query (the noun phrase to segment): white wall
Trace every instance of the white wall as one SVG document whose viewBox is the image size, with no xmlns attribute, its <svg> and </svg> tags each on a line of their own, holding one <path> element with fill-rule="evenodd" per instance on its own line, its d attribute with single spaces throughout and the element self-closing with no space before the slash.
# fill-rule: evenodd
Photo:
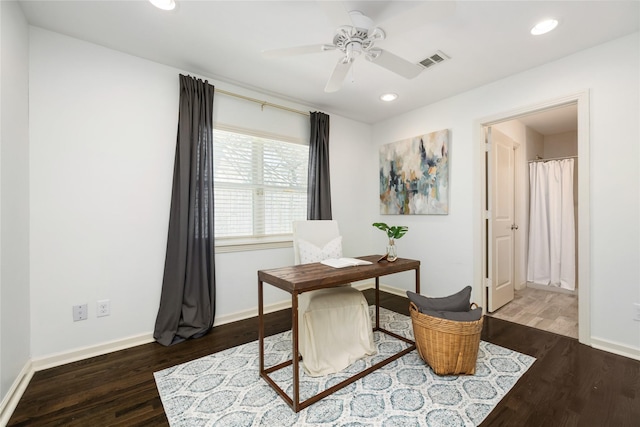
<svg viewBox="0 0 640 427">
<path fill-rule="evenodd" d="M 31 234 L 31 348 L 33 358 L 152 331 L 158 302 L 165 248 L 176 130 L 178 91 L 175 70 L 31 27 L 30 48 Z M 72 322 L 71 306 L 89 303 L 89 320 Z M 97 319 L 95 303 L 100 299 L 111 299 L 111 316 Z"/>
<path fill-rule="evenodd" d="M 577 131 L 569 131 L 546 136 L 544 138 L 544 158 L 552 158 L 570 156 L 574 156 L 578 154 L 578 138 Z"/>
<path fill-rule="evenodd" d="M 152 332 L 158 303 L 166 238 L 175 137 L 178 91 L 178 70 L 35 28 L 31 30 L 30 84 L 31 204 L 31 351 L 34 358 Z M 476 285 L 474 297 L 480 296 L 473 265 L 479 254 L 480 201 L 478 178 L 480 153 L 476 125 L 481 118 L 588 89 L 591 94 L 591 152 L 593 163 L 591 183 L 591 214 L 592 336 L 631 348 L 640 349 L 640 323 L 632 321 L 631 302 L 640 300 L 637 261 L 639 257 L 638 94 L 638 33 L 371 126 L 332 115 L 331 150 L 334 217 L 340 221 L 347 255 L 382 252 L 387 242 L 384 234 L 369 225 L 378 220 L 409 226 L 410 232 L 397 243 L 400 256 L 421 259 L 423 294 L 444 295 L 470 283 Z M 378 146 L 440 129 L 452 129 L 450 215 L 392 217 L 378 215 Z M 218 316 L 256 309 L 256 270 L 290 264 L 293 259 L 289 248 L 217 255 Z M 216 121 L 232 121 L 245 114 L 249 106 L 223 108 L 223 95 L 217 95 Z M 90 314 L 88 321 L 72 323 L 71 304 L 89 302 Z M 104 298 L 112 299 L 112 316 L 96 319 L 94 301 Z M 385 281 L 402 289 L 411 289 L 413 282 L 410 272 Z M 280 291 L 267 292 L 266 303 L 276 303 L 285 297 Z M 620 197 L 615 188 L 625 189 L 625 209 L 613 209 Z M 251 93 L 214 81 L 218 87 L 247 94 Z M 306 107 L 254 95 L 302 110 Z"/>
<path fill-rule="evenodd" d="M 367 191 L 375 175 L 370 174 L 367 160 L 371 147 L 371 126 L 343 118 L 339 116 L 332 115 L 331 120 L 330 150 L 331 173 L 332 207 L 334 219 L 338 220 L 341 233 L 343 237 L 343 255 L 352 257 L 367 254 L 373 254 L 382 251 L 384 247 L 372 247 L 371 231 L 375 229 L 370 225 L 374 222 L 375 212 L 368 208 L 372 197 L 378 196 Z"/>
<path fill-rule="evenodd" d="M 31 165 L 31 252 L 32 314 L 31 345 L 33 357 L 37 358 L 116 340 L 152 333 L 159 301 L 164 262 L 177 124 L 179 85 L 178 74 L 185 72 L 44 30 L 31 27 L 30 95 Z M 359 175 L 349 162 L 369 146 L 370 126 L 331 115 L 331 148 L 334 218 L 338 220 L 345 240 L 345 253 L 360 254 L 368 247 L 368 235 L 358 227 L 365 212 L 351 206 L 363 206 L 366 196 L 356 189 L 368 179 Z M 257 313 L 257 270 L 293 264 L 292 248 L 278 249 L 216 254 L 216 275 L 217 287 L 216 318 L 250 311 Z M 214 100 L 214 123 L 245 127 L 256 127 L 271 133 L 309 138 L 309 117 L 267 107 L 217 93 Z M 314 109 L 258 94 L 220 82 L 210 81 L 219 88 L 305 111 Z M 72 322 L 71 306 L 79 303 L 89 303 L 89 319 L 81 322 Z M 111 299 L 111 316 L 97 319 L 95 303 L 100 299 Z M 281 291 L 265 287 L 265 304 L 276 303 L 290 298 Z"/>
<path fill-rule="evenodd" d="M 452 130 L 451 189 L 451 203 L 449 216 L 378 217 L 383 220 L 408 224 L 411 231 L 402 241 L 401 255 L 420 259 L 423 263 L 422 275 L 423 293 L 434 295 L 445 294 L 472 282 L 476 285 L 474 296 L 480 297 L 479 278 L 473 277 L 473 264 L 481 256 L 479 176 L 482 156 L 475 126 L 480 120 L 589 89 L 591 114 L 591 179 L 590 183 L 591 213 L 590 237 L 591 241 L 590 267 L 591 271 L 591 323 L 592 339 L 640 352 L 640 322 L 634 321 L 632 302 L 640 301 L 640 273 L 637 262 L 640 258 L 639 205 L 640 188 L 639 163 L 640 159 L 639 106 L 639 34 L 636 33 L 519 74 L 374 125 L 373 137 L 376 146 L 436 130 L 448 128 Z M 372 153 L 372 162 L 377 162 L 376 153 Z"/>
<path fill-rule="evenodd" d="M 27 363 L 30 355 L 29 340 L 30 331 L 29 312 L 29 190 L 28 91 L 28 26 L 17 1 L 1 1 L 0 6 L 0 192 L 0 401 L 4 399 L 20 372 Z"/>
<path fill-rule="evenodd" d="M 534 160 L 538 158 L 538 156 L 545 157 L 544 152 L 544 136 L 537 132 L 525 126 L 526 132 L 526 139 L 525 137 L 527 152 L 526 160 Z"/>
<path fill-rule="evenodd" d="M 432 106 L 422 108 L 375 125 L 373 131 L 374 148 L 370 156 L 377 175 L 379 160 L 379 146 L 443 129 L 450 129 L 450 170 L 449 215 L 415 215 L 405 216 L 377 215 L 375 219 L 393 225 L 405 225 L 409 227 L 408 233 L 396 242 L 398 256 L 421 260 L 421 293 L 430 296 L 445 296 L 474 283 L 472 264 L 474 249 L 472 242 L 474 221 L 479 221 L 473 211 L 474 169 L 474 159 L 471 145 L 472 137 L 472 111 L 454 97 Z M 371 198 L 368 207 L 372 212 L 380 213 L 378 180 L 372 180 L 370 193 L 376 196 Z M 385 281 L 401 289 L 413 289 L 413 283 L 410 276 L 404 277 L 393 277 Z M 378 231 L 375 238 L 375 244 L 382 247 L 386 241 L 384 234 Z"/>
</svg>

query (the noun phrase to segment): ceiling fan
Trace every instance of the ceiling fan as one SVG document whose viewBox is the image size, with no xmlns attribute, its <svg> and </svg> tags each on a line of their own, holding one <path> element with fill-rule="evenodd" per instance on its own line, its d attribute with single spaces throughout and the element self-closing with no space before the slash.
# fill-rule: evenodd
<svg viewBox="0 0 640 427">
<path fill-rule="evenodd" d="M 324 92 L 334 92 L 338 91 L 356 59 L 361 56 L 373 63 L 408 79 L 416 78 L 424 68 L 381 48 L 375 46 L 376 42 L 386 39 L 386 33 L 382 28 L 375 26 L 373 20 L 357 10 L 348 11 L 338 2 L 319 1 L 318 2 L 332 20 L 338 24 L 332 44 L 323 44 L 276 49 L 263 51 L 263 56 L 267 58 L 275 58 L 295 55 L 333 51 L 339 51 L 341 55 L 325 87 Z M 449 7 L 441 8 L 435 13 L 430 13 L 429 18 L 440 17 L 451 12 Z M 407 20 L 408 16 L 396 18 L 397 23 L 405 27 L 410 24 Z M 416 21 L 415 9 L 413 13 L 413 21 Z M 420 23 L 425 22 L 423 17 Z M 404 22 L 400 23 L 401 18 Z"/>
</svg>

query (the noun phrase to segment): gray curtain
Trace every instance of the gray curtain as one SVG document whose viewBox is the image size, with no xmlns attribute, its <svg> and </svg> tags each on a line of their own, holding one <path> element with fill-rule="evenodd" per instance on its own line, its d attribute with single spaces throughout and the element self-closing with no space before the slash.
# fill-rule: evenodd
<svg viewBox="0 0 640 427">
<path fill-rule="evenodd" d="M 187 76 L 180 75 L 179 116 L 167 247 L 160 305 L 155 326 L 154 337 L 160 344 L 169 345 L 206 334 L 213 325 L 215 310 L 214 222 L 212 113 L 213 107 L 214 87 L 207 82 Z"/>
<path fill-rule="evenodd" d="M 319 112 L 311 112 L 310 116 L 311 130 L 309 152 L 307 214 L 307 220 L 332 220 L 331 201 L 330 179 L 329 158 L 329 141 L 330 119 L 329 115 Z"/>
</svg>

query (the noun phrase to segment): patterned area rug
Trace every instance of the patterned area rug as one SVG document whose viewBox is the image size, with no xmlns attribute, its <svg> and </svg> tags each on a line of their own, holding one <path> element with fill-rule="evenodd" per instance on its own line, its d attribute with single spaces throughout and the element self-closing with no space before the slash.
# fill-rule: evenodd
<svg viewBox="0 0 640 427">
<path fill-rule="evenodd" d="M 372 426 L 392 427 L 429 426 L 476 426 L 481 422 L 534 362 L 535 358 L 481 341 L 475 376 L 437 376 L 422 360 L 415 350 L 314 404 L 296 414 L 259 375 L 258 345 L 256 341 L 154 373 L 157 386 L 169 422 L 172 427 L 211 426 L 240 427 L 259 426 L 312 426 L 316 427 L 331 426 L 357 427 Z M 317 378 L 306 376 L 301 366 L 300 394 L 303 400 L 364 369 L 381 359 L 406 347 L 406 343 L 382 333 L 374 332 L 378 354 L 357 362 L 344 371 L 336 374 Z M 265 338 L 265 365 L 272 366 L 291 359 L 291 331 Z M 380 308 L 381 326 L 400 335 L 413 338 L 411 318 Z M 292 371 L 290 366 L 270 375 L 291 396 Z"/>
</svg>

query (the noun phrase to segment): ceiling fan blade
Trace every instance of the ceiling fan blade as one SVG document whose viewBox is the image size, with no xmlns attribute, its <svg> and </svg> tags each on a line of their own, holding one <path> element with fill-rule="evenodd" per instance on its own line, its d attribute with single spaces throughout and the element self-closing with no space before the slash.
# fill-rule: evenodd
<svg viewBox="0 0 640 427">
<path fill-rule="evenodd" d="M 341 26 L 351 26 L 353 25 L 351 17 L 348 10 L 345 7 L 342 2 L 338 1 L 327 1 L 319 0 L 317 2 L 334 27 L 337 28 Z"/>
<path fill-rule="evenodd" d="M 366 59 L 380 66 L 404 77 L 410 80 L 420 74 L 423 69 L 420 65 L 414 64 L 400 57 L 382 49 L 375 49 L 375 51 L 371 51 L 372 55 L 366 55 Z"/>
<path fill-rule="evenodd" d="M 389 35 L 393 35 L 400 34 L 406 31 L 418 28 L 424 25 L 444 20 L 454 15 L 456 10 L 456 1 L 429 1 L 421 2 L 416 6 L 376 24 L 381 28 Z"/>
<path fill-rule="evenodd" d="M 335 92 L 340 89 L 345 78 L 352 65 L 353 61 L 345 60 L 345 58 L 340 58 L 334 69 L 332 74 L 324 90 L 326 92 Z"/>
<path fill-rule="evenodd" d="M 262 51 L 262 56 L 265 58 L 277 58 L 297 55 L 315 53 L 319 53 L 330 50 L 335 50 L 337 46 L 324 44 L 318 45 L 311 45 L 294 47 L 265 50 Z"/>
</svg>

